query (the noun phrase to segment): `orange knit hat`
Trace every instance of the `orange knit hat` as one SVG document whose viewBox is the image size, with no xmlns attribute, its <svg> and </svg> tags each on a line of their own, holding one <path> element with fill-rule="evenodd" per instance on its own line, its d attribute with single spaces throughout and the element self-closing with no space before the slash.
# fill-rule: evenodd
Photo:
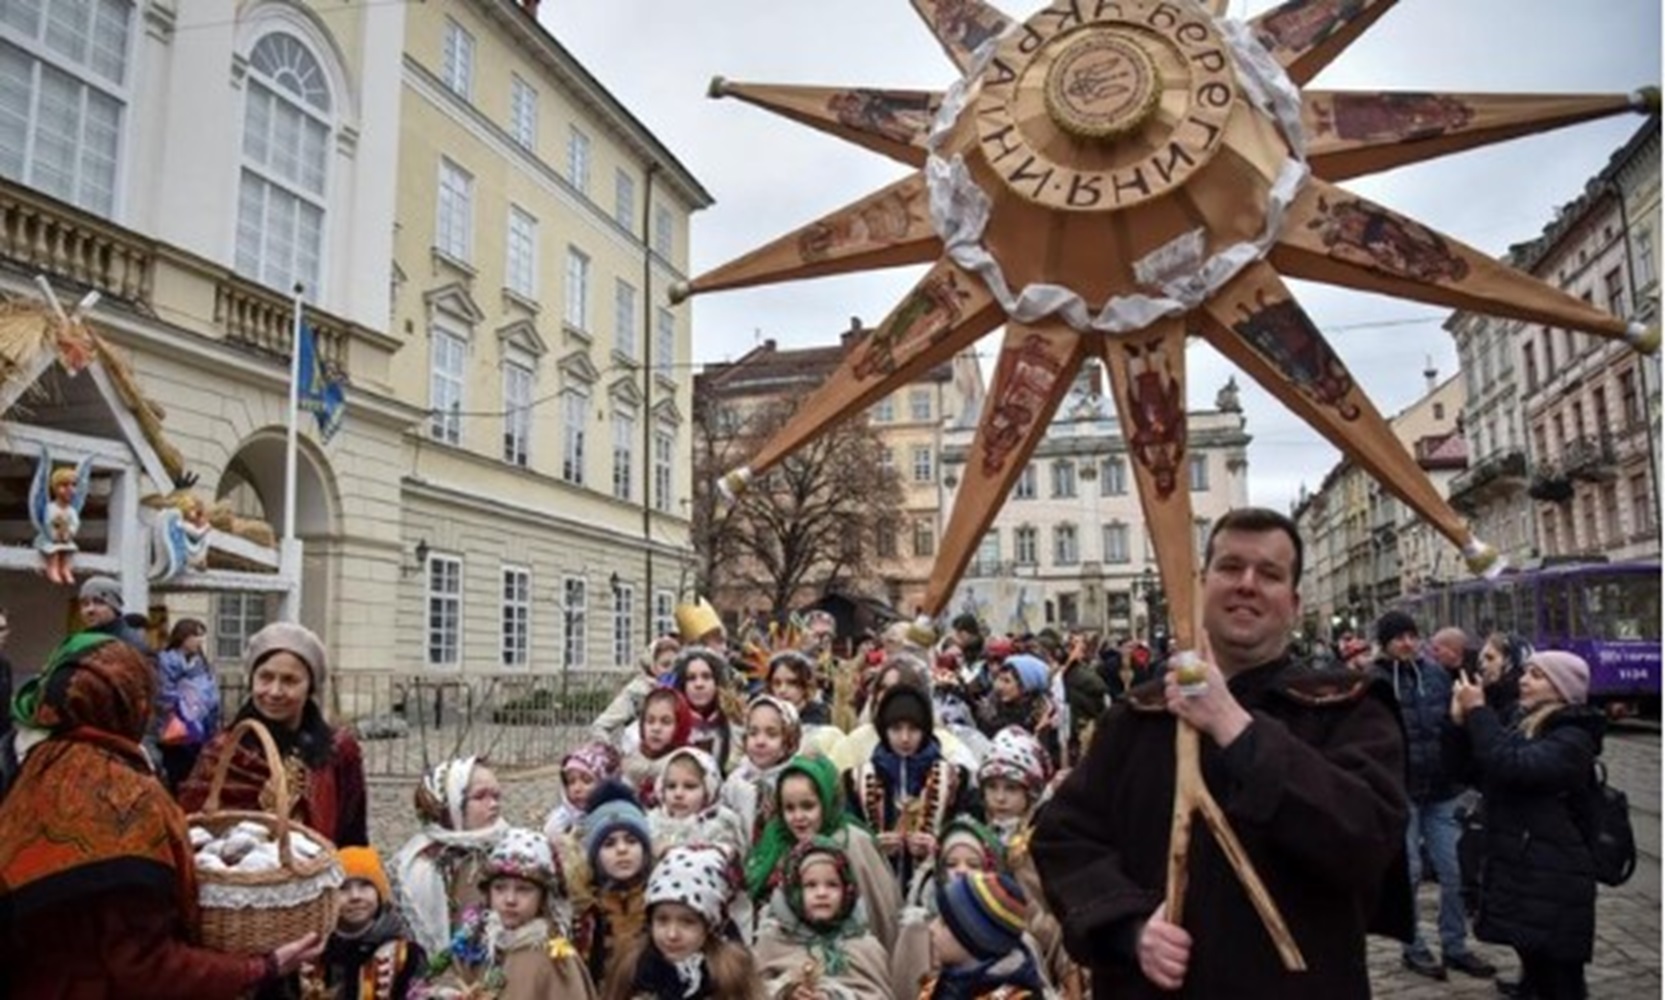
<svg viewBox="0 0 1665 1000">
<path fill-rule="evenodd" d="M 391 902 L 391 890 L 389 881 L 377 852 L 370 847 L 349 847 L 339 849 L 338 857 L 347 880 L 357 879 L 368 882 L 375 887 L 383 904 Z"/>
</svg>

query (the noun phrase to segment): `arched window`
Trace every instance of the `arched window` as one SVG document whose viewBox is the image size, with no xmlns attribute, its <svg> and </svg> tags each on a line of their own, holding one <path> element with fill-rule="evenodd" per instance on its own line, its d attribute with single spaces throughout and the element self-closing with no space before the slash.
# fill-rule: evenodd
<svg viewBox="0 0 1665 1000">
<path fill-rule="evenodd" d="M 260 39 L 249 56 L 242 151 L 235 267 L 240 274 L 287 293 L 297 281 L 304 285 L 307 299 L 319 300 L 326 210 L 326 190 L 332 119 L 332 98 L 324 70 L 312 52 L 293 35 L 271 32 Z"/>
</svg>

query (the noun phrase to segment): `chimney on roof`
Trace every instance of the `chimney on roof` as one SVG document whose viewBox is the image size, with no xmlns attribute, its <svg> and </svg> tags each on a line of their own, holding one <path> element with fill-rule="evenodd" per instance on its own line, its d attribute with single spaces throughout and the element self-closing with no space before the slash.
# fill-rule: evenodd
<svg viewBox="0 0 1665 1000">
<path fill-rule="evenodd" d="M 850 328 L 841 334 L 840 341 L 842 347 L 847 347 L 862 337 L 866 331 L 859 316 L 852 315 L 850 319 Z"/>
<path fill-rule="evenodd" d="M 1426 364 L 1423 374 L 1425 378 L 1427 392 L 1431 394 L 1435 389 L 1437 385 L 1437 370 L 1433 362 L 1431 355 L 1426 355 Z"/>
</svg>

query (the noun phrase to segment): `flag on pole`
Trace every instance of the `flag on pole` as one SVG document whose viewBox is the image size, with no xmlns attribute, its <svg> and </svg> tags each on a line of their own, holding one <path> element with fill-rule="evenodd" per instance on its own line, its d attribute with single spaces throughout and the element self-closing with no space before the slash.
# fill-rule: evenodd
<svg viewBox="0 0 1665 1000">
<path fill-rule="evenodd" d="M 299 355 L 296 372 L 299 407 L 314 414 L 321 440 L 327 444 L 339 429 L 345 415 L 345 380 L 333 367 L 325 364 L 318 354 L 315 333 L 303 319 L 299 324 Z"/>
</svg>

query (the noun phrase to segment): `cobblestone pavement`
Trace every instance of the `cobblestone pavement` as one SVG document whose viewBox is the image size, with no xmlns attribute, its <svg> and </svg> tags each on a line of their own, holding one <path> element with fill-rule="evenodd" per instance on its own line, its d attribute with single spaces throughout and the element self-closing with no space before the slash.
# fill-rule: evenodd
<svg viewBox="0 0 1665 1000">
<path fill-rule="evenodd" d="M 1611 784 L 1628 794 L 1641 857 L 1635 875 L 1624 887 L 1599 889 L 1595 961 L 1587 968 L 1592 1000 L 1625 1000 L 1661 997 L 1660 738 L 1657 732 L 1627 731 L 1608 737 L 1604 754 Z M 1448 982 L 1434 982 L 1401 969 L 1399 942 L 1372 938 L 1368 955 L 1374 996 L 1394 1000 L 1442 1000 L 1455 997 L 1496 997 L 1492 983 L 1454 974 Z M 387 859 L 417 829 L 412 803 L 415 781 L 376 780 L 370 787 L 371 837 Z M 559 778 L 553 767 L 502 776 L 505 814 L 511 823 L 539 828 L 556 799 Z M 1476 942 L 1475 951 L 1496 965 L 1508 979 L 1519 975 L 1511 950 Z M 1418 905 L 1425 933 L 1432 934 L 1438 897 L 1432 883 L 1423 885 Z"/>
<path fill-rule="evenodd" d="M 1622 887 L 1599 887 L 1594 958 L 1586 970 L 1592 1000 L 1625 1000 L 1661 997 L 1660 740 L 1658 732 L 1618 731 L 1609 734 L 1603 751 L 1611 785 L 1626 792 L 1632 808 L 1632 821 L 1638 843 L 1639 863 L 1633 878 Z M 1449 982 L 1435 982 L 1402 969 L 1398 941 L 1371 939 L 1369 957 L 1374 997 L 1396 1000 L 1442 1000 L 1455 997 L 1497 997 L 1492 983 L 1452 973 Z M 1474 951 L 1499 967 L 1501 975 L 1514 980 L 1519 974 L 1514 954 L 1510 949 L 1476 942 Z M 1419 893 L 1419 913 L 1424 934 L 1433 937 L 1438 887 L 1426 882 Z"/>
</svg>

